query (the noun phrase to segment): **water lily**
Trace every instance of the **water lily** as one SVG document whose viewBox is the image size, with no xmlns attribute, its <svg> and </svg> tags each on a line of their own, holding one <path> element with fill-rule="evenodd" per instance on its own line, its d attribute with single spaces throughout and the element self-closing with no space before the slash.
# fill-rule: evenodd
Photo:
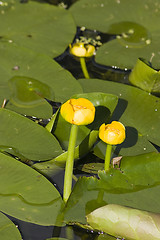
<svg viewBox="0 0 160 240">
<path fill-rule="evenodd" d="M 115 145 L 120 144 L 124 141 L 125 137 L 125 128 L 123 124 L 117 121 L 114 121 L 110 124 L 106 124 L 108 125 L 102 124 L 99 130 L 99 137 L 100 139 L 108 144 Z"/>
<path fill-rule="evenodd" d="M 95 48 L 94 46 L 90 44 L 85 44 L 80 42 L 69 46 L 70 48 L 70 53 L 75 56 L 78 57 L 79 57 L 82 70 L 85 77 L 86 78 L 90 78 L 89 75 L 86 65 L 85 58 L 88 58 L 93 56 L 95 52 Z"/>
<path fill-rule="evenodd" d="M 64 103 L 61 107 L 60 112 L 63 118 L 68 122 L 72 124 L 71 127 L 70 135 L 69 140 L 68 151 L 65 169 L 64 185 L 63 196 L 64 202 L 67 202 L 71 192 L 72 183 L 72 179 L 74 160 L 74 153 L 76 142 L 78 131 L 78 126 L 81 125 L 87 125 L 93 122 L 94 121 L 95 113 L 95 108 L 93 104 L 87 99 L 83 98 L 78 98 L 80 99 L 71 99 Z"/>
<path fill-rule="evenodd" d="M 106 124 L 108 125 L 103 124 L 100 126 L 99 133 L 99 137 L 103 142 L 107 143 L 107 146 L 105 158 L 105 171 L 108 171 L 109 169 L 111 154 L 112 149 L 112 145 L 115 145 L 120 144 L 124 141 L 126 136 L 125 133 L 125 129 L 124 125 L 120 122 L 116 121 L 114 121 L 110 124 Z"/>
<path fill-rule="evenodd" d="M 78 98 L 80 99 L 71 99 L 66 102 L 61 106 L 61 110 L 60 111 L 63 118 L 68 122 L 72 124 L 79 125 L 87 125 L 93 122 L 95 114 L 95 108 L 93 104 L 87 99 L 83 98 Z"/>
<path fill-rule="evenodd" d="M 94 46 L 90 44 L 86 44 L 79 42 L 80 43 L 76 43 L 72 45 L 74 46 L 70 45 L 70 53 L 75 56 L 78 57 L 91 57 L 93 56 L 95 52 L 95 48 Z"/>
</svg>

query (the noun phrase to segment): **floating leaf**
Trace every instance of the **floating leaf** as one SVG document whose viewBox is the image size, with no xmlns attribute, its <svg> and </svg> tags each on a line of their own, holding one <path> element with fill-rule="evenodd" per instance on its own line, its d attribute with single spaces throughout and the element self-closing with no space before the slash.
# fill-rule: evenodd
<svg viewBox="0 0 160 240">
<path fill-rule="evenodd" d="M 145 0 L 140 2 L 137 0 L 134 1 L 130 0 L 110 0 L 106 1 L 104 0 L 100 1 L 94 0 L 82 0 L 77 2 L 71 6 L 70 10 L 73 15 L 78 26 L 83 26 L 89 29 L 96 30 L 106 33 L 116 35 L 115 39 L 102 45 L 98 50 L 96 56 L 96 61 L 101 64 L 109 66 L 113 66 L 115 68 L 127 69 L 133 68 L 136 62 L 137 58 L 142 57 L 149 61 L 151 59 L 154 67 L 157 68 L 160 66 L 160 61 L 158 49 L 159 49 L 159 41 L 160 33 L 158 25 L 159 20 L 160 16 L 160 4 L 159 0 L 154 2 L 154 4 L 152 0 Z"/>
<path fill-rule="evenodd" d="M 58 216 L 63 205 L 63 202 L 58 191 L 56 189 L 44 176 L 38 173 L 34 170 L 28 166 L 10 157 L 0 153 L 0 162 L 1 172 L 0 179 L 1 183 L 0 192 L 0 197 L 1 211 L 7 214 L 17 218 L 21 220 L 38 224 L 43 225 L 51 225 L 58 224 Z"/>
<path fill-rule="evenodd" d="M 51 159 L 57 156 L 62 153 L 62 150 L 58 142 L 53 135 L 46 130 L 46 129 L 32 121 L 16 113 L 9 110 L 3 109 L 1 107 L 0 112 L 0 130 L 1 134 L 0 143 L 1 148 L 7 147 L 8 148 L 15 149 L 15 154 L 16 156 L 16 152 L 23 156 L 24 158 L 36 161 L 42 161 Z"/>
<path fill-rule="evenodd" d="M 29 48 L 39 53 L 43 53 L 48 55 L 53 58 L 57 56 L 63 52 L 72 41 L 76 32 L 76 27 L 73 19 L 70 13 L 64 9 L 45 3 L 41 4 L 34 1 L 30 1 L 25 4 L 21 4 L 18 0 L 14 1 L 14 6 L 10 8 L 5 11 L 1 12 L 0 17 L 0 21 L 1 37 L 0 42 L 5 42 L 7 47 L 10 44 Z M 59 30 L 63 27 L 63 31 Z"/>
<path fill-rule="evenodd" d="M 84 92 L 95 92 L 100 91 L 106 93 L 116 94 L 119 98 L 119 101 L 112 117 L 113 120 L 119 120 L 127 127 L 131 128 L 135 132 L 143 136 L 146 136 L 148 140 L 160 146 L 159 126 L 160 118 L 160 99 L 143 91 L 134 87 L 122 84 L 96 79 L 90 79 L 89 81 L 86 79 L 81 79 L 79 81 L 83 88 Z"/>
<path fill-rule="evenodd" d="M 156 153 L 150 153 L 148 154 L 140 155 L 133 157 L 124 157 L 121 162 L 121 169 L 111 169 L 108 173 L 100 172 L 99 177 L 100 179 L 93 177 L 88 178 L 86 177 L 79 178 L 68 201 L 65 211 L 65 216 L 64 218 L 67 223 L 77 224 L 76 223 L 86 224 L 85 216 L 91 211 L 101 206 L 112 203 L 113 204 L 118 204 L 131 207 L 136 208 L 143 210 L 148 211 L 159 213 L 160 211 L 159 195 L 160 185 L 159 176 L 157 173 L 158 166 L 160 163 L 160 154 Z M 92 203 L 92 208 L 90 207 Z"/>
<path fill-rule="evenodd" d="M 113 147 L 113 157 L 120 155 L 125 156 L 134 156 L 136 153 L 136 155 L 141 154 L 152 152 L 157 152 L 156 148 L 148 141 L 146 136 L 143 136 L 139 134 L 138 133 L 135 129 L 130 127 L 126 127 L 126 137 L 125 141 L 121 144 Z M 93 150 L 95 155 L 102 159 L 105 159 L 106 149 L 106 145 L 104 142 L 100 141 L 98 143 Z"/>
<path fill-rule="evenodd" d="M 55 158 L 51 160 L 44 162 L 39 163 L 35 163 L 32 167 L 34 168 L 43 174 L 44 174 L 47 176 L 51 176 L 56 173 L 60 171 L 65 168 L 64 167 L 66 162 L 68 151 L 65 151 L 65 152 L 61 154 Z M 76 160 L 81 158 L 87 154 L 93 147 L 98 138 L 98 130 L 92 130 L 84 140 L 75 148 L 74 159 Z"/>
<path fill-rule="evenodd" d="M 0 62 L 1 60 L 0 71 L 1 76 L 0 85 L 0 99 L 1 105 L 4 98 L 9 99 L 11 94 L 8 85 L 8 80 L 16 76 L 25 77 L 34 79 L 39 82 L 41 86 L 47 85 L 47 90 L 52 94 L 49 94 L 51 98 L 50 100 L 61 102 L 66 100 L 74 94 L 83 92 L 82 91 L 81 87 L 77 80 L 72 77 L 72 75 L 61 67 L 56 62 L 45 55 L 39 54 L 27 49 L 10 45 L 0 43 Z M 20 113 L 41 118 L 50 118 L 52 114 L 52 108 L 45 100 L 41 100 L 41 104 L 37 106 L 27 104 L 27 106 L 19 107 L 9 103 L 8 103 L 6 107 Z"/>
<path fill-rule="evenodd" d="M 2 213 L 0 213 L 0 233 L 1 239 L 6 240 L 11 240 L 9 239 L 16 240 L 21 240 L 22 238 L 20 233 L 17 228 L 12 222 L 9 218 L 8 218 Z"/>
<path fill-rule="evenodd" d="M 14 103 L 16 105 L 21 107 L 29 105 L 37 105 L 41 103 L 44 98 L 51 99 L 55 98 L 51 88 L 46 84 L 39 81 L 35 79 L 30 78 L 26 77 L 16 76 L 9 80 L 9 85 L 12 93 L 10 101 Z"/>
<path fill-rule="evenodd" d="M 138 59 L 136 64 L 133 69 L 130 75 L 129 76 L 129 81 L 134 85 L 148 92 L 159 93 L 160 91 L 160 72 L 154 69 L 150 66 L 149 67 L 149 63 L 147 63 L 142 59 Z"/>
<path fill-rule="evenodd" d="M 88 215 L 87 216 L 87 221 L 93 228 L 109 234 L 119 238 L 119 237 L 127 239 L 134 240 L 142 239 L 149 240 L 151 239 L 156 240 L 160 239 L 160 230 L 159 232 L 160 224 L 160 214 L 156 214 L 151 212 L 143 211 L 115 204 L 111 204 L 104 206 L 97 209 L 92 212 Z"/>
<path fill-rule="evenodd" d="M 114 240 L 116 239 L 112 236 L 102 233 L 103 234 L 98 235 L 95 240 Z"/>
</svg>

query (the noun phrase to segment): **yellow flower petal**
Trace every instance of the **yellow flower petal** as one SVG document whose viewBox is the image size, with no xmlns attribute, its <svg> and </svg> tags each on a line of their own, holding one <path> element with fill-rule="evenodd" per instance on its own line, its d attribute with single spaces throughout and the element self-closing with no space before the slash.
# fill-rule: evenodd
<svg viewBox="0 0 160 240">
<path fill-rule="evenodd" d="M 102 124 L 99 130 L 99 138 L 103 141 L 108 144 L 113 145 L 121 144 L 125 139 L 125 128 L 123 124 L 119 122 L 115 121 L 114 121 L 110 124 L 106 124 L 108 125 Z"/>
<path fill-rule="evenodd" d="M 92 57 L 95 51 L 95 47 L 93 45 L 81 43 L 75 43 L 75 45 L 74 43 L 72 47 L 70 44 L 69 48 L 70 46 L 70 53 L 75 56 L 78 57 Z"/>
<path fill-rule="evenodd" d="M 61 106 L 61 111 L 60 111 L 62 116 L 66 121 L 76 125 L 87 125 L 93 122 L 94 121 L 95 113 L 95 108 L 93 104 L 87 99 L 83 98 L 78 98 L 80 99 L 71 99 L 69 100 Z"/>
</svg>

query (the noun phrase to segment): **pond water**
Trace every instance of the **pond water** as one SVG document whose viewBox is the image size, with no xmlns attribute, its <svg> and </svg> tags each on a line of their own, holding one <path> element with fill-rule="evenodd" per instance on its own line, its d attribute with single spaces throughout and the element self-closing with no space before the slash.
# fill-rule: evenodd
<svg viewBox="0 0 160 240">
<path fill-rule="evenodd" d="M 93 231 L 85 230 L 77 226 L 56 227 L 52 226 L 51 227 L 45 226 L 41 226 L 34 224 L 24 222 L 12 217 L 8 216 L 16 225 L 19 229 L 22 234 L 23 240 L 45 240 L 54 237 L 58 239 L 58 237 L 65 238 L 69 240 L 96 240 L 98 234 L 91 232 Z M 130 70 L 124 70 L 116 69 L 116 67 L 109 67 L 101 65 L 96 63 L 94 57 L 86 62 L 91 78 L 95 78 L 105 80 L 122 83 L 127 85 L 131 85 L 129 82 L 128 77 L 130 73 Z M 63 54 L 59 56 L 54 59 L 64 68 L 68 70 L 77 80 L 84 77 L 80 66 L 80 62 L 75 58 L 70 55 L 68 47 Z M 100 36 L 101 44 L 111 40 L 115 38 L 115 35 L 110 35 L 95 31 L 92 31 L 88 29 L 83 30 L 79 27 L 77 27 L 77 33 L 75 38 L 91 38 L 96 39 L 97 36 Z M 58 190 L 62 196 L 63 191 L 64 173 L 64 169 L 53 176 L 49 179 L 54 185 Z M 47 0 L 47 2 L 57 5 L 63 4 L 66 5 L 66 8 L 70 7 L 72 3 L 76 2 L 76 0 L 64 0 L 63 2 L 60 0 Z M 91 153 L 88 154 L 88 155 L 81 159 L 81 163 L 86 161 L 90 162 L 90 159 L 101 162 L 102 160 Z M 87 176 L 91 176 L 95 174 L 84 173 L 79 166 L 79 169 L 74 172 L 75 177 Z M 48 96 L 52 95 L 46 87 L 45 91 L 47 92 Z M 12 80 L 11 84 L 16 82 L 18 85 L 18 80 Z M 160 148 L 154 144 L 158 151 L 160 151 Z M 21 2 L 27 2 L 27 0 L 21 0 Z M 43 123 L 46 124 L 47 120 L 45 119 Z M 73 179 L 73 185 L 76 183 Z M 30 119 L 35 120 L 31 116 Z M 34 100 L 37 101 L 38 97 Z M 43 0 L 39 2 L 44 2 Z M 52 102 L 49 103 L 52 105 Z"/>
</svg>

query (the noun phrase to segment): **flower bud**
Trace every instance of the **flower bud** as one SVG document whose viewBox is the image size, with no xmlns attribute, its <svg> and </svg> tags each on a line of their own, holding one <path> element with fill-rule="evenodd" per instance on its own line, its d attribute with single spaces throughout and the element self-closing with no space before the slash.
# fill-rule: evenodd
<svg viewBox="0 0 160 240">
<path fill-rule="evenodd" d="M 99 138 L 103 141 L 108 144 L 113 145 L 121 144 L 125 139 L 125 128 L 123 124 L 117 121 L 114 121 L 110 124 L 106 124 L 108 125 L 103 124 L 100 126 L 99 133 Z"/>
<path fill-rule="evenodd" d="M 63 118 L 68 122 L 72 124 L 79 125 L 87 125 L 93 122 L 94 121 L 95 113 L 95 108 L 93 104 L 87 99 L 83 98 L 78 98 L 80 99 L 71 99 L 66 102 L 61 106 L 61 110 L 60 111 Z"/>
<path fill-rule="evenodd" d="M 72 47 L 70 44 L 70 53 L 75 56 L 78 57 L 92 57 L 95 51 L 95 47 L 93 45 L 89 44 L 79 43 L 75 43 Z"/>
</svg>

